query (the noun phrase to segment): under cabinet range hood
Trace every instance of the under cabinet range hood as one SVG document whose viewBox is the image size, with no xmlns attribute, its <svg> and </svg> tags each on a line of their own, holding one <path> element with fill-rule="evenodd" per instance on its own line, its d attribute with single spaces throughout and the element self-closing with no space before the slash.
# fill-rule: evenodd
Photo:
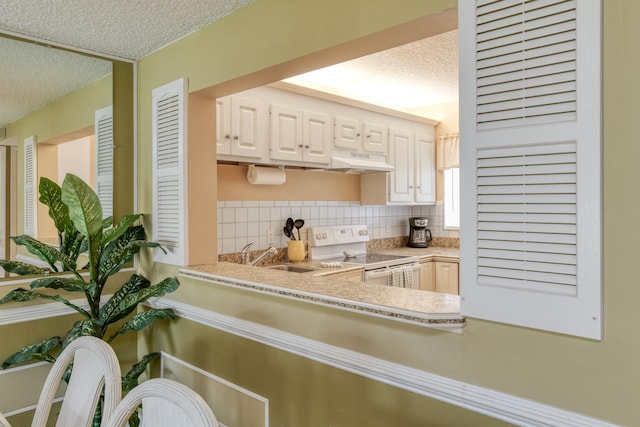
<svg viewBox="0 0 640 427">
<path fill-rule="evenodd" d="M 385 156 L 377 154 L 355 152 L 343 151 L 334 151 L 332 154 L 330 166 L 327 170 L 334 171 L 338 171 L 350 173 L 390 172 L 394 170 L 394 167 L 390 164 L 386 162 Z"/>
</svg>

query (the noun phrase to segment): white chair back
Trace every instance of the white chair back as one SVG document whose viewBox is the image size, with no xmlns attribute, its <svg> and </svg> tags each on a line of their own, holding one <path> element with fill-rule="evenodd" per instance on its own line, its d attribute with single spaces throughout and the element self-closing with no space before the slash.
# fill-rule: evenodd
<svg viewBox="0 0 640 427">
<path fill-rule="evenodd" d="M 120 401 L 122 393 L 121 374 L 118 359 L 110 345 L 101 339 L 94 337 L 79 337 L 70 343 L 59 356 L 53 365 L 43 387 L 35 412 L 32 427 L 45 427 L 48 420 L 57 389 L 68 366 L 73 362 L 73 367 L 55 427 L 87 427 L 91 426 L 99 399 L 104 385 L 104 400 L 102 410 L 102 426 L 111 415 Z"/>
<path fill-rule="evenodd" d="M 142 404 L 141 427 L 173 427 L 178 426 L 201 427 L 218 427 L 218 422 L 211 409 L 201 396 L 188 387 L 173 380 L 161 378 L 156 378 L 145 381 L 130 391 L 121 401 L 106 426 L 111 427 L 125 427 L 130 415 Z"/>
</svg>

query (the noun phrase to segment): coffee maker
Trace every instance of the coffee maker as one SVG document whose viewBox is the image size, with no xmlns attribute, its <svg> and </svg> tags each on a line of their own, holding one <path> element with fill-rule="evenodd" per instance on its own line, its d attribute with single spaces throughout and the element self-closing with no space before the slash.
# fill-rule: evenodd
<svg viewBox="0 0 640 427">
<path fill-rule="evenodd" d="M 430 230 L 427 229 L 428 222 L 428 218 L 424 217 L 409 217 L 409 225 L 410 229 L 408 242 L 408 246 L 412 247 L 421 248 L 427 248 L 432 238 Z"/>
</svg>

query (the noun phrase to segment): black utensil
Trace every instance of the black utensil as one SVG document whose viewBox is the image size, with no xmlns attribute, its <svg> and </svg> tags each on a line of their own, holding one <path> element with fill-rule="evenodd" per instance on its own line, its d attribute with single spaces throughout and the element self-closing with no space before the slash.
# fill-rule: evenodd
<svg viewBox="0 0 640 427">
<path fill-rule="evenodd" d="M 284 228 L 283 226 L 283 232 L 285 236 L 292 240 L 296 240 L 295 239 L 290 230 L 285 226 Z"/>
<path fill-rule="evenodd" d="M 294 222 L 294 225 L 298 232 L 298 240 L 301 240 L 300 235 L 300 230 L 303 226 L 304 224 L 304 220 L 300 219 L 296 219 Z"/>
<path fill-rule="evenodd" d="M 288 218 L 286 221 L 286 227 L 289 231 L 292 240 L 296 240 L 295 237 L 295 236 L 293 233 L 294 226 L 294 222 L 292 218 Z"/>
</svg>

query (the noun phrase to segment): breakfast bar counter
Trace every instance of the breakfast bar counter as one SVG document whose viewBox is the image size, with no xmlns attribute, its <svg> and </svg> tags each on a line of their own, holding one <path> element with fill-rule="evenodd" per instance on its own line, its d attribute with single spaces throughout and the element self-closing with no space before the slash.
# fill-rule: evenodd
<svg viewBox="0 0 640 427">
<path fill-rule="evenodd" d="M 460 329 L 464 324 L 464 319 L 460 314 L 460 297 L 455 295 L 342 280 L 338 277 L 331 278 L 332 273 L 344 273 L 361 267 L 345 263 L 339 268 L 329 270 L 321 268 L 319 262 L 310 262 L 295 263 L 296 266 L 310 268 L 309 272 L 299 273 L 219 261 L 216 265 L 209 264 L 184 267 L 180 271 L 180 275 L 199 279 L 221 285 L 284 297 L 380 317 L 384 317 L 424 326 L 452 329 Z"/>
</svg>

